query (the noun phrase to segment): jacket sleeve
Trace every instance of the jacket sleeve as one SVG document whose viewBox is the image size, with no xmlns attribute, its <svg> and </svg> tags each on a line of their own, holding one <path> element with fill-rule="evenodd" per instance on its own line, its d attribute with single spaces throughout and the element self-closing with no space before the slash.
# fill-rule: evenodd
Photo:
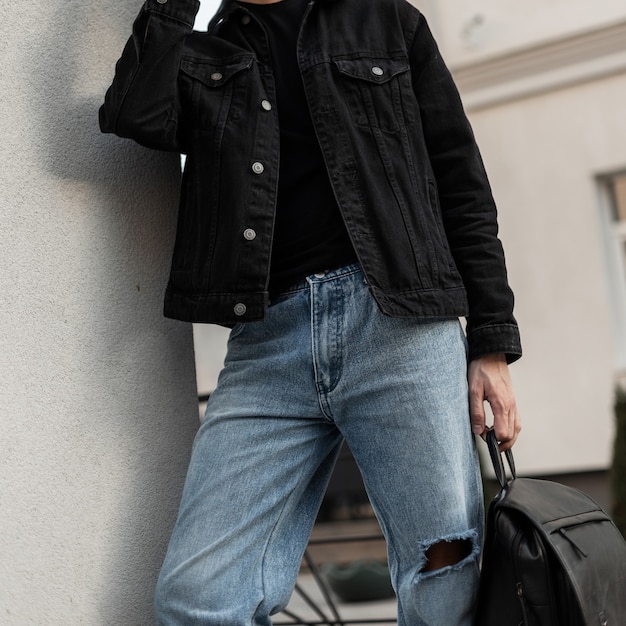
<svg viewBox="0 0 626 626">
<path fill-rule="evenodd" d="M 192 31 L 195 16 L 200 6 L 199 0 L 147 0 L 133 25 L 133 31 L 116 66 L 113 82 L 106 94 L 104 103 L 98 112 L 101 131 L 114 133 L 121 137 L 130 138 L 147 147 L 162 150 L 184 152 L 180 130 L 180 102 L 178 90 L 178 74 L 185 36 Z"/>
<path fill-rule="evenodd" d="M 444 227 L 455 262 L 464 282 L 469 302 L 469 314 L 467 320 L 467 332 L 470 360 L 489 353 L 505 353 L 510 363 L 521 356 L 521 345 L 517 323 L 513 316 L 514 297 L 508 283 L 503 249 L 498 236 L 497 212 L 482 160 L 453 79 L 441 56 L 424 17 L 420 15 L 410 50 L 414 90 L 418 101 L 425 140 L 437 185 Z"/>
</svg>

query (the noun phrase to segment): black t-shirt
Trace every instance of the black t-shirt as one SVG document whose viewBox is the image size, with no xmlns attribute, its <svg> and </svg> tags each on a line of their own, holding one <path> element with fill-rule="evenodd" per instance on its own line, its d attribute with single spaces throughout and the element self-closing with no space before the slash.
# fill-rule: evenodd
<svg viewBox="0 0 626 626">
<path fill-rule="evenodd" d="M 306 276 L 321 271 L 338 267 L 356 261 L 356 256 L 336 202 L 311 118 L 297 61 L 297 39 L 301 23 L 309 0 L 282 0 L 276 3 L 264 5 L 245 3 L 246 7 L 261 21 L 267 32 L 276 89 L 277 106 L 280 128 L 280 160 L 278 194 L 270 276 L 270 294 L 276 294 L 296 283 Z"/>
</svg>

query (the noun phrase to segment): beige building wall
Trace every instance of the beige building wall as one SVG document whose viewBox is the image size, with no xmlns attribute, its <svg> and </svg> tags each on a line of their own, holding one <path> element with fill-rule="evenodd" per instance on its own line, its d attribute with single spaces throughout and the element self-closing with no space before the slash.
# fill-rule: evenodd
<svg viewBox="0 0 626 626">
<path fill-rule="evenodd" d="M 512 368 L 524 420 L 524 432 L 515 450 L 519 467 L 527 472 L 557 472 L 607 468 L 610 462 L 613 431 L 612 399 L 617 370 L 608 281 L 596 175 L 626 167 L 626 118 L 619 113 L 617 103 L 626 99 L 626 79 L 618 78 L 595 81 L 538 97 L 508 103 L 471 114 L 500 208 L 502 236 L 507 250 L 510 276 L 517 298 L 516 312 L 523 334 L 524 358 Z"/>
<path fill-rule="evenodd" d="M 415 0 L 414 4 L 421 6 L 429 18 L 433 17 L 438 37 L 449 63 L 455 66 L 488 56 L 507 54 L 512 50 L 537 46 L 543 42 L 603 27 L 624 20 L 625 7 L 622 0 L 599 0 L 593 3 L 586 0 L 527 0 L 523 2 L 515 0 Z"/>
</svg>

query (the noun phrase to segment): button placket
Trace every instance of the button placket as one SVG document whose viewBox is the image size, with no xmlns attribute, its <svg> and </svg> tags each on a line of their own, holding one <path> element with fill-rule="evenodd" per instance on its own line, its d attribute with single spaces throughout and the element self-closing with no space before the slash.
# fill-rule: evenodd
<svg viewBox="0 0 626 626">
<path fill-rule="evenodd" d="M 269 269 L 266 265 L 270 259 L 267 253 L 271 240 L 264 227 L 260 231 L 253 227 L 263 224 L 272 217 L 270 204 L 264 200 L 275 195 L 278 175 L 278 162 L 274 147 L 279 137 L 278 119 L 275 113 L 276 109 L 274 86 L 272 80 L 267 83 L 261 75 L 255 85 L 255 94 L 252 114 L 256 119 L 255 130 L 249 141 L 247 155 L 249 159 L 247 169 L 250 178 L 247 182 L 251 190 L 245 218 L 239 231 L 239 244 L 242 255 L 241 263 L 251 272 L 265 274 Z M 266 38 L 261 37 L 262 29 L 253 16 L 246 31 L 246 35 L 260 37 L 258 55 L 261 62 L 270 58 Z M 251 307 L 257 307 L 254 300 L 247 302 L 233 302 L 232 307 L 233 315 L 242 320 L 249 320 L 252 313 Z"/>
</svg>

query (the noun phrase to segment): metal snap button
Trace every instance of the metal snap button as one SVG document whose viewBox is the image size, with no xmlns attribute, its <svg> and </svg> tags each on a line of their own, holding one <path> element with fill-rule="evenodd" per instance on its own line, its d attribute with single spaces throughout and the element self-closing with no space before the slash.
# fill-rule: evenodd
<svg viewBox="0 0 626 626">
<path fill-rule="evenodd" d="M 243 235 L 245 239 L 249 241 L 253 241 L 256 237 L 257 235 L 254 229 L 249 228 L 245 230 L 244 231 Z"/>
<path fill-rule="evenodd" d="M 373 66 L 371 69 L 372 74 L 373 74 L 376 76 L 383 76 L 384 72 L 384 71 L 381 67 L 377 66 Z"/>
<path fill-rule="evenodd" d="M 222 73 L 218 72 L 215 72 L 211 74 L 211 79 L 214 81 L 218 81 L 222 79 L 223 77 Z"/>
<path fill-rule="evenodd" d="M 268 100 L 264 99 L 261 103 L 262 108 L 266 111 L 271 111 L 272 107 L 271 103 Z"/>
<path fill-rule="evenodd" d="M 235 315 L 240 316 L 242 316 L 246 314 L 247 308 L 244 303 L 239 303 L 235 305 L 234 310 Z"/>
<path fill-rule="evenodd" d="M 157 3 L 162 4 L 168 3 L 166 2 L 169 0 L 157 0 Z"/>
<path fill-rule="evenodd" d="M 251 17 L 248 15 L 244 15 L 241 20 L 242 25 L 246 25 L 250 24 L 251 20 Z"/>
<path fill-rule="evenodd" d="M 252 166 L 252 170 L 255 174 L 259 175 L 263 173 L 265 168 L 264 169 L 264 165 L 260 162 L 254 162 Z"/>
</svg>

